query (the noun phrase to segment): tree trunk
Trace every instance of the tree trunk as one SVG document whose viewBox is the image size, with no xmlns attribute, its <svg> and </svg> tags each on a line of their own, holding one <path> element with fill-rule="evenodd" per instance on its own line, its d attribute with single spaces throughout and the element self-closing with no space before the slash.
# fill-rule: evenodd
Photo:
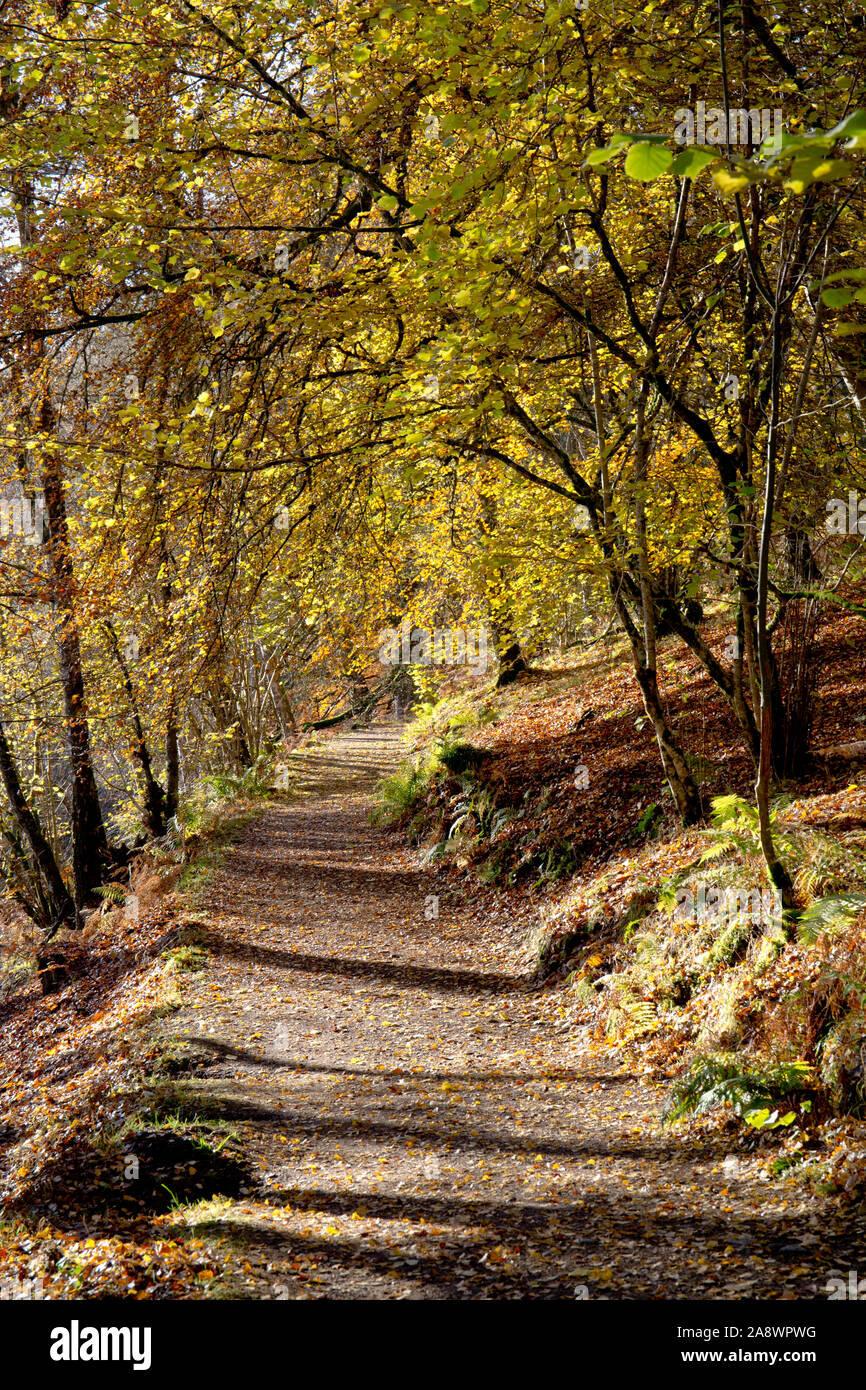
<svg viewBox="0 0 866 1390">
<path fill-rule="evenodd" d="M 770 794 L 772 771 L 774 712 L 777 693 L 777 684 L 768 619 L 768 588 L 770 549 L 774 511 L 777 438 L 781 366 L 781 336 L 778 301 L 774 308 L 773 322 L 771 374 L 771 394 L 768 431 L 764 505 L 760 540 L 757 585 L 757 653 L 760 694 L 760 754 L 755 789 L 761 847 L 771 882 L 780 893 L 783 909 L 789 912 L 796 906 L 792 879 L 776 851 L 772 829 Z"/>
<path fill-rule="evenodd" d="M 51 921 L 44 923 L 45 928 L 55 930 L 60 924 L 76 925 L 77 918 L 76 906 L 66 886 L 52 850 L 42 830 L 37 817 L 28 804 L 22 790 L 18 773 L 4 730 L 0 724 L 0 773 L 15 822 L 28 845 L 43 885 L 51 915 Z"/>
<path fill-rule="evenodd" d="M 517 679 L 519 675 L 529 668 L 514 630 L 509 611 L 510 602 L 502 568 L 497 568 L 486 573 L 485 591 L 490 623 L 494 635 L 499 662 L 499 672 L 495 688 L 503 688 Z M 483 537 L 488 538 L 495 532 L 498 524 L 496 500 L 486 493 L 481 496 L 481 515 L 479 528 Z"/>
<path fill-rule="evenodd" d="M 69 537 L 62 480 L 50 464 L 44 475 L 45 507 L 49 525 L 48 545 L 52 571 L 54 599 L 59 618 L 58 648 L 60 677 L 63 694 L 68 754 L 72 784 L 71 819 L 75 900 L 79 909 L 93 899 L 93 891 L 102 881 L 110 856 L 92 762 L 79 633 L 73 602 L 74 582 L 69 546 Z"/>
<path fill-rule="evenodd" d="M 674 737 L 666 718 L 659 693 L 656 673 L 647 664 L 644 641 L 623 600 L 615 576 L 609 573 L 608 580 L 613 603 L 631 645 L 635 676 L 642 695 L 645 710 L 653 725 L 663 769 L 678 812 L 684 827 L 698 823 L 703 819 L 699 790 L 689 769 L 684 755 Z"/>
<path fill-rule="evenodd" d="M 224 737 L 223 747 L 229 759 L 232 771 L 241 776 L 253 763 L 249 748 L 235 699 L 223 672 L 211 699 L 211 707 L 219 732 Z"/>
<path fill-rule="evenodd" d="M 280 729 L 284 744 L 288 748 L 297 736 L 297 724 L 293 708 L 279 677 L 280 672 L 276 671 L 271 686 L 271 699 Z"/>
<path fill-rule="evenodd" d="M 699 823 L 703 818 L 699 790 L 689 769 L 684 754 L 675 740 L 665 717 L 658 689 L 656 673 L 645 666 L 636 655 L 635 664 L 635 675 L 643 697 L 645 709 L 652 722 L 665 775 L 683 825 L 688 826 Z"/>
<path fill-rule="evenodd" d="M 656 605 L 649 559 L 645 507 L 647 454 L 645 430 L 645 413 L 648 390 L 647 383 L 642 381 L 638 390 L 636 414 L 634 479 L 635 485 L 635 530 L 638 556 L 639 588 L 643 622 L 643 641 L 637 643 L 631 638 L 637 680 L 643 696 L 646 711 L 652 721 L 663 767 L 683 825 L 692 825 L 702 818 L 699 791 L 682 752 L 673 737 L 665 716 L 658 688 L 657 665 Z"/>
<path fill-rule="evenodd" d="M 176 815 L 178 807 L 179 773 L 179 755 L 178 734 L 174 704 L 170 707 L 166 735 L 166 772 L 165 815 L 167 820 Z"/>
<path fill-rule="evenodd" d="M 730 674 L 717 658 L 700 633 L 681 613 L 678 605 L 665 607 L 665 618 L 670 630 L 683 641 L 700 661 L 710 678 L 728 700 L 743 734 L 754 763 L 757 768 L 759 745 L 759 734 L 756 718 L 745 697 L 744 684 L 746 669 L 744 633 L 742 608 L 738 609 L 736 640 L 737 644 Z"/>
<path fill-rule="evenodd" d="M 107 622 L 106 628 L 115 658 L 121 671 L 129 704 L 135 739 L 133 755 L 139 766 L 143 788 L 143 828 L 153 839 L 165 835 L 165 793 L 153 773 L 152 764 L 140 716 L 138 710 L 130 673 L 125 661 L 113 626 Z"/>
<path fill-rule="evenodd" d="M 92 763 L 89 728 L 83 678 L 79 633 L 74 606 L 74 580 L 62 478 L 55 459 L 49 455 L 44 465 L 43 488 L 48 527 L 47 547 L 50 561 L 53 603 L 59 620 L 58 635 L 59 671 L 64 703 L 66 736 L 72 786 L 71 803 L 74 897 L 78 909 L 92 899 L 93 890 L 102 880 L 110 856 Z M 34 188 L 30 181 L 18 181 L 14 184 L 20 245 L 25 246 L 38 237 L 39 229 L 34 216 Z M 46 379 L 39 381 L 45 365 L 45 340 L 38 339 L 31 367 L 42 392 L 39 398 L 39 426 L 46 435 L 56 433 L 56 418 Z"/>
<path fill-rule="evenodd" d="M 519 675 L 528 669 L 528 665 L 522 652 L 519 641 L 511 640 L 499 654 L 500 668 L 496 683 L 496 688 L 500 689 L 510 684 L 517 679 Z"/>
</svg>

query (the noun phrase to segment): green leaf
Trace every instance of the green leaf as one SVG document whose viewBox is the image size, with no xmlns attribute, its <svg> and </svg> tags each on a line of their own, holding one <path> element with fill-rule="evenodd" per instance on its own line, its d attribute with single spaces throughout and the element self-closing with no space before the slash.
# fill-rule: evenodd
<svg viewBox="0 0 866 1390">
<path fill-rule="evenodd" d="M 723 168 L 714 172 L 712 177 L 718 189 L 723 195 L 728 196 L 738 193 L 749 186 L 750 179 L 747 173 L 734 173 L 727 169 Z"/>
<path fill-rule="evenodd" d="M 785 186 L 791 188 L 794 192 L 801 193 L 811 184 L 817 181 L 831 181 L 845 176 L 851 169 L 851 162 L 846 160 L 831 160 L 819 149 L 801 154 L 793 160 L 789 178 Z"/>
<path fill-rule="evenodd" d="M 584 166 L 595 167 L 606 163 L 613 157 L 621 151 L 613 146 L 608 146 L 601 148 L 597 148 L 589 152 L 584 162 Z"/>
<path fill-rule="evenodd" d="M 866 135 L 866 111 L 859 110 L 852 113 L 834 128 L 827 133 L 828 138 L 836 139 Z"/>
<path fill-rule="evenodd" d="M 666 147 L 645 141 L 639 141 L 631 147 L 625 161 L 625 171 L 630 177 L 643 182 L 650 182 L 668 171 L 673 163 L 674 156 Z"/>
<path fill-rule="evenodd" d="M 833 273 L 827 277 L 827 284 L 842 280 L 848 280 L 861 281 L 866 280 L 866 267 L 858 267 Z M 63 266 L 63 262 L 61 262 L 61 267 Z"/>
<path fill-rule="evenodd" d="M 671 171 L 679 176 L 692 179 L 698 176 L 706 166 L 719 157 L 699 147 L 691 146 L 679 154 L 674 160 Z"/>
<path fill-rule="evenodd" d="M 608 146 L 590 151 L 584 163 L 591 167 L 604 163 L 633 143 L 633 137 L 620 132 L 613 135 Z"/>
<path fill-rule="evenodd" d="M 831 308 L 841 308 L 851 303 L 854 297 L 854 291 L 849 289 L 825 289 L 822 293 L 821 297 L 825 304 Z"/>
<path fill-rule="evenodd" d="M 815 181 L 834 182 L 847 177 L 854 166 L 851 160 L 843 159 L 828 159 L 823 161 L 815 171 L 813 177 Z"/>
</svg>

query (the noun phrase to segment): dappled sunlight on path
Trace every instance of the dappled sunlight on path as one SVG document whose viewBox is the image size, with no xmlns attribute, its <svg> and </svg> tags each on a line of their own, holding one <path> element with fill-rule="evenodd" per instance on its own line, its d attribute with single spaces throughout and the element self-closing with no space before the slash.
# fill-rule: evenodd
<svg viewBox="0 0 866 1390">
<path fill-rule="evenodd" d="M 809 1216 L 798 1217 L 788 1196 L 722 1172 L 723 1143 L 659 1129 L 660 1088 L 650 1080 L 580 1057 L 572 1040 L 551 1031 L 543 997 L 532 988 L 521 952 L 521 922 L 485 918 L 470 902 L 454 902 L 395 838 L 369 826 L 370 784 L 400 755 L 398 728 L 350 731 L 294 757 L 298 800 L 266 811 L 248 827 L 211 889 L 206 915 L 209 962 L 181 1019 L 181 1031 L 203 1059 L 202 1070 L 183 1083 L 188 1105 L 232 1122 L 258 1167 L 260 1186 L 243 1199 L 196 1213 L 203 1231 L 232 1238 L 248 1297 L 492 1298 L 820 1296 L 829 1262 L 846 1258 Z"/>
</svg>

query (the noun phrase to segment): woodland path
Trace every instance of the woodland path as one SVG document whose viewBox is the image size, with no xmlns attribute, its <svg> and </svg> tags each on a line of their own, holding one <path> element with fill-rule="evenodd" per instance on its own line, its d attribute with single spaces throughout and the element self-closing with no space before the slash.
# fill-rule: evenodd
<svg viewBox="0 0 866 1390">
<path fill-rule="evenodd" d="M 828 1271 L 866 1265 L 861 1223 L 783 1186 L 757 1181 L 757 1164 L 724 1161 L 729 1143 L 660 1129 L 662 1088 L 648 1079 L 580 1056 L 574 1038 L 552 1029 L 550 1003 L 530 986 L 521 954 L 522 924 L 481 917 L 471 904 L 440 900 L 438 920 L 425 915 L 438 882 L 397 839 L 369 825 L 370 786 L 399 756 L 400 729 L 381 726 L 337 736 L 292 758 L 301 796 L 292 804 L 270 807 L 245 829 L 210 888 L 205 908 L 210 965 L 186 987 L 188 1004 L 174 1022 L 209 1064 L 182 1084 L 190 1107 L 221 1115 L 238 1130 L 257 1169 L 257 1187 L 237 1200 L 220 1202 L 199 1232 L 230 1241 L 241 1273 L 233 1294 L 256 1298 L 824 1298 Z"/>
</svg>

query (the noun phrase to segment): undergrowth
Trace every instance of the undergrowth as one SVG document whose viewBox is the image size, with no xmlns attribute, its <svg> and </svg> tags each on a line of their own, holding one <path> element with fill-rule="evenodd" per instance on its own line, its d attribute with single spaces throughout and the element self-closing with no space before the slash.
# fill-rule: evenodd
<svg viewBox="0 0 866 1390">
<path fill-rule="evenodd" d="M 866 1117 L 866 833 L 856 822 L 809 824 L 809 798 L 779 797 L 771 808 L 774 842 L 793 878 L 796 907 L 785 912 L 767 877 L 754 806 L 734 791 L 710 798 L 710 823 L 705 829 L 678 830 L 649 795 L 606 863 L 587 871 L 560 814 L 555 834 L 547 822 L 555 785 L 524 784 L 512 771 L 508 746 L 484 747 L 483 722 L 503 716 L 528 694 L 510 694 L 509 707 L 490 691 L 424 710 L 415 757 L 381 787 L 380 822 L 401 827 L 429 867 L 453 862 L 487 886 L 535 885 L 543 893 L 536 925 L 527 940 L 526 965 L 538 980 L 565 983 L 569 1018 L 589 1037 L 675 1079 L 665 1114 L 669 1120 L 736 1121 L 749 1143 L 786 1143 L 778 1171 L 815 1168 L 800 1151 L 808 1136 L 837 1117 L 853 1122 Z M 854 1156 L 846 1166 L 848 1187 L 858 1166 Z"/>
<path fill-rule="evenodd" d="M 711 827 L 698 835 L 697 853 L 658 883 L 653 907 L 638 924 L 624 922 L 601 954 L 595 946 L 599 921 L 586 917 L 582 939 L 570 916 L 573 953 L 569 975 L 576 1019 L 591 1020 L 617 1045 L 642 1044 L 662 1064 L 674 1051 L 683 1067 L 667 1108 L 669 1120 L 726 1108 L 757 1130 L 803 1123 L 814 1102 L 819 1113 L 866 1114 L 866 837 L 859 831 L 832 834 L 789 819 L 790 799 L 774 807 L 775 834 L 793 873 L 800 906 L 787 920 L 765 876 L 753 808 L 735 796 L 714 801 Z M 802 1102 L 786 1108 L 784 1099 L 796 1093 Z"/>
</svg>

